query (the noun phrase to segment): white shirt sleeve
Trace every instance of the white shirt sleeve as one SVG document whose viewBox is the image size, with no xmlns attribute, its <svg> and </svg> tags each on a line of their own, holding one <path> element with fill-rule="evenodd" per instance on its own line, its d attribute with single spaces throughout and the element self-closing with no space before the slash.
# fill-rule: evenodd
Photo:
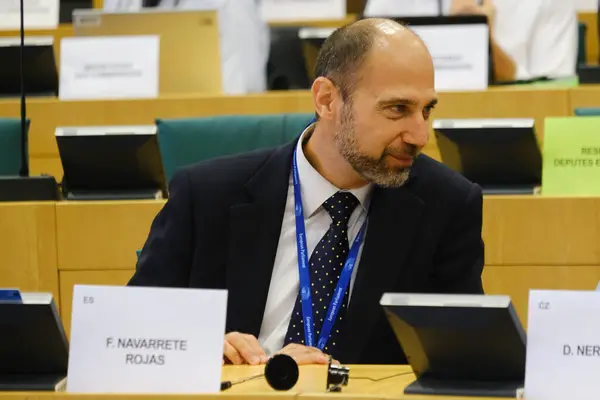
<svg viewBox="0 0 600 400">
<path fill-rule="evenodd" d="M 546 76 L 555 78 L 575 76 L 576 71 L 578 44 L 578 23 L 574 0 L 543 0 L 542 6 L 538 13 L 529 43 L 528 66 L 528 72 L 531 77 Z"/>
<path fill-rule="evenodd" d="M 266 90 L 266 69 L 269 53 L 270 42 L 269 25 L 261 18 L 258 0 L 180 0 L 178 6 L 182 9 L 216 9 L 218 14 L 220 37 L 222 84 L 224 94 L 233 95 L 242 95 L 250 93 L 262 92 Z M 174 0 L 162 0 L 159 7 L 170 8 L 175 6 Z"/>
</svg>

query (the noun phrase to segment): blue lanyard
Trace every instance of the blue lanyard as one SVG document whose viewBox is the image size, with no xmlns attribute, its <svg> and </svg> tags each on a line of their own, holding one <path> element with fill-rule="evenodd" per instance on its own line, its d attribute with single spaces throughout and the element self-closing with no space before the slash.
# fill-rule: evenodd
<svg viewBox="0 0 600 400">
<path fill-rule="evenodd" d="M 296 150 L 293 155 L 293 178 L 295 209 L 296 231 L 300 284 L 301 301 L 306 345 L 310 347 L 315 347 L 314 329 L 312 305 L 312 297 L 309 268 L 309 258 L 307 252 L 306 235 L 301 194 L 296 155 Z M 332 298 L 328 307 L 325 319 L 322 326 L 317 345 L 320 350 L 324 349 L 344 298 L 345 293 L 349 285 L 352 273 L 355 265 L 366 224 L 365 220 L 350 249 Z"/>
</svg>

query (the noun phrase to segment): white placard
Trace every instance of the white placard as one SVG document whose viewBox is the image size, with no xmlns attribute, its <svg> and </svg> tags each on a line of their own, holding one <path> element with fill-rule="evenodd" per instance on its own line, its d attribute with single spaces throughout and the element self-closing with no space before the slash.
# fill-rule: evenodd
<svg viewBox="0 0 600 400">
<path fill-rule="evenodd" d="M 433 59 L 435 71 L 435 91 L 487 90 L 489 82 L 489 27 L 485 24 L 454 24 L 452 25 L 418 26 L 416 25 L 410 27 L 426 44 Z M 302 39 L 324 39 L 333 33 L 334 29 L 330 28 L 301 28 L 298 35 Z"/>
<path fill-rule="evenodd" d="M 142 9 L 143 5 L 143 0 L 103 0 L 103 7 L 104 11 L 138 11 Z"/>
<path fill-rule="evenodd" d="M 260 6 L 263 19 L 268 22 L 289 21 L 326 20 L 342 20 L 346 18 L 346 0 L 261 0 Z"/>
<path fill-rule="evenodd" d="M 61 44 L 59 94 L 60 100 L 111 99 L 134 98 L 156 98 L 159 93 L 159 35 L 141 35 L 135 36 L 68 37 L 62 39 Z"/>
<path fill-rule="evenodd" d="M 411 26 L 412 30 L 417 33 L 427 46 L 433 59 L 435 71 L 435 91 L 487 90 L 489 82 L 489 27 L 485 24 L 457 24 L 455 25 L 423 26 Z"/>
<path fill-rule="evenodd" d="M 600 380 L 597 375 L 600 370 L 600 293 L 592 291 L 543 291 L 531 290 L 529 297 L 527 352 L 527 360 L 525 386 L 525 399 L 530 400 L 587 400 L 600 398 Z"/>
<path fill-rule="evenodd" d="M 421 16 L 436 16 L 440 15 L 440 11 L 444 15 L 444 9 L 440 10 L 440 3 L 439 0 L 368 0 L 365 7 L 364 14 L 367 17 L 398 17 Z M 444 4 L 442 4 L 443 9 Z"/>
<path fill-rule="evenodd" d="M 227 291 L 213 290 L 75 285 L 74 289 L 67 384 L 67 393 L 120 393 L 187 394 L 218 393 L 220 389 L 227 301 Z"/>
<path fill-rule="evenodd" d="M 597 12 L 598 10 L 598 0 L 575 0 L 575 4 L 577 11 L 583 11 L 590 12 L 588 11 Z"/>
<path fill-rule="evenodd" d="M 54 29 L 58 27 L 59 21 L 59 0 L 24 0 L 24 23 L 25 29 Z M 20 0 L 0 0 L 0 30 L 20 30 Z"/>
</svg>

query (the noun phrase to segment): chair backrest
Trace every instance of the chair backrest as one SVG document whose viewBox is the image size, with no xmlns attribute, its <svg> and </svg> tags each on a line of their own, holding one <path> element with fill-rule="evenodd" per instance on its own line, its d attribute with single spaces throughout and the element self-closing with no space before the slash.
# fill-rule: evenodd
<svg viewBox="0 0 600 400">
<path fill-rule="evenodd" d="M 263 148 L 273 147 L 287 143 L 300 135 L 303 129 L 307 127 L 314 114 L 302 113 L 296 114 L 262 115 L 239 115 L 176 119 L 166 120 L 156 119 L 158 137 L 166 178 L 169 182 L 178 168 L 198 162 L 217 157 L 245 152 Z"/>
<path fill-rule="evenodd" d="M 17 118 L 0 118 L 0 176 L 15 175 L 19 175 L 21 164 L 21 120 Z M 26 119 L 26 133 L 28 132 L 30 121 Z M 28 153 L 26 148 L 26 158 Z"/>
<path fill-rule="evenodd" d="M 600 108 L 576 108 L 575 111 L 575 115 L 578 116 L 600 116 Z"/>
<path fill-rule="evenodd" d="M 304 53 L 302 41 L 299 36 L 299 27 L 272 27 L 270 31 L 270 47 L 269 58 L 267 66 L 267 82 L 269 90 L 294 90 L 309 89 L 311 84 Z"/>
<path fill-rule="evenodd" d="M 577 65 L 587 64 L 586 48 L 587 36 L 587 25 L 582 22 L 578 22 L 578 38 L 577 61 Z"/>
</svg>

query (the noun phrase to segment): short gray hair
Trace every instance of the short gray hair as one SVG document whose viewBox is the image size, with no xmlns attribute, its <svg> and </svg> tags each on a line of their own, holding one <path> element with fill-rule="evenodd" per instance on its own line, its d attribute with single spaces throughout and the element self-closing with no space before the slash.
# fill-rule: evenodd
<svg viewBox="0 0 600 400">
<path fill-rule="evenodd" d="M 332 81 L 336 87 L 340 90 L 342 98 L 345 102 L 350 99 L 358 80 L 357 76 L 360 69 L 379 32 L 373 21 L 362 20 L 347 25 L 337 29 L 328 37 L 322 46 L 317 57 L 314 73 L 315 78 L 324 77 Z"/>
</svg>

